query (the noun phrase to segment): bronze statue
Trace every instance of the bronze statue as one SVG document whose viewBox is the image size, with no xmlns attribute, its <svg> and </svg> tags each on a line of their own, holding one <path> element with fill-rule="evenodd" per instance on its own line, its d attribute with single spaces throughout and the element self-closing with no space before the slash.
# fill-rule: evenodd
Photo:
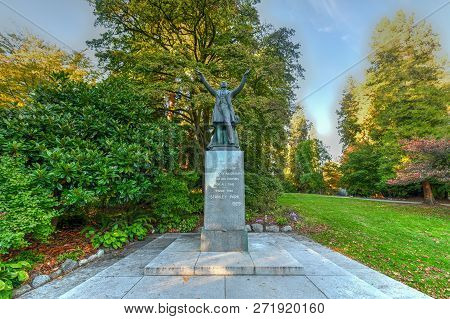
<svg viewBox="0 0 450 319">
<path fill-rule="evenodd" d="M 213 111 L 213 119 L 214 133 L 210 143 L 207 147 L 207 149 L 222 148 L 239 148 L 239 145 L 235 128 L 235 124 L 239 123 L 239 118 L 235 113 L 232 104 L 232 98 L 236 96 L 243 88 L 247 80 L 250 70 L 247 70 L 244 74 L 239 86 L 233 90 L 229 91 L 227 82 L 221 82 L 221 87 L 215 91 L 207 81 L 202 73 L 197 68 L 196 70 L 200 79 L 206 88 L 216 99 Z"/>
</svg>

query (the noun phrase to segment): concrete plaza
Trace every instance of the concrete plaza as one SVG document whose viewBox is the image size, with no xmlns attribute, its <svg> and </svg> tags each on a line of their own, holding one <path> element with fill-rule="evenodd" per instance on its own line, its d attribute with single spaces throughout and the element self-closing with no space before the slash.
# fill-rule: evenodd
<svg viewBox="0 0 450 319">
<path fill-rule="evenodd" d="M 61 298 L 86 299 L 123 298 L 127 299 L 162 298 L 199 298 L 204 299 L 227 298 L 275 298 L 290 299 L 313 298 L 378 298 L 429 298 L 428 296 L 345 256 L 331 250 L 305 237 L 278 233 L 249 233 L 249 253 L 203 253 L 199 251 L 200 234 L 166 234 L 140 244 L 120 255 L 95 262 L 80 268 L 69 274 L 25 294 L 20 298 Z"/>
</svg>

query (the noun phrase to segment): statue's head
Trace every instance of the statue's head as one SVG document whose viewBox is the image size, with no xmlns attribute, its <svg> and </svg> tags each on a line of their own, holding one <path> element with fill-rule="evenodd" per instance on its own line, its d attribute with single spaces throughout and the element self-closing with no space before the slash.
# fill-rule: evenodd
<svg viewBox="0 0 450 319">
<path fill-rule="evenodd" d="M 228 85 L 226 81 L 222 81 L 220 85 L 220 86 L 222 89 L 226 89 Z"/>
</svg>

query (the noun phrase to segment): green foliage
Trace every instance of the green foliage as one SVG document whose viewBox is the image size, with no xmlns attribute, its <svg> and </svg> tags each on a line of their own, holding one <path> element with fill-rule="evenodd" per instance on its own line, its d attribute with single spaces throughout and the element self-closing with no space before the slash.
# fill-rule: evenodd
<svg viewBox="0 0 450 319">
<path fill-rule="evenodd" d="M 49 191 L 39 185 L 37 178 L 33 175 L 25 168 L 24 161 L 20 158 L 5 156 L 0 156 L 0 254 L 5 254 L 12 249 L 19 249 L 27 246 L 30 239 L 45 241 L 53 231 L 52 220 L 57 214 L 55 208 L 56 202 Z"/>
<path fill-rule="evenodd" d="M 277 218 L 276 216 L 275 222 L 280 226 L 288 225 L 289 223 L 289 219 L 286 217 L 282 216 L 278 216 Z"/>
<path fill-rule="evenodd" d="M 171 232 L 190 232 L 194 230 L 199 223 L 200 217 L 197 215 L 191 214 L 193 215 L 170 215 L 161 219 L 155 228 L 158 233 L 162 233 L 170 231 Z"/>
<path fill-rule="evenodd" d="M 102 247 L 118 249 L 122 247 L 131 240 L 143 240 L 149 232 L 153 230 L 152 222 L 154 222 L 153 218 L 146 216 L 141 216 L 136 218 L 130 223 L 124 220 L 112 222 L 105 226 L 100 228 L 100 229 L 93 226 L 89 226 L 82 230 L 87 238 L 90 238 L 92 245 L 96 248 Z"/>
<path fill-rule="evenodd" d="M 137 91 L 130 80 L 113 77 L 95 85 L 69 80 L 64 73 L 53 75 L 53 82 L 35 91 L 32 103 L 22 108 L 8 110 L 0 109 L 0 153 L 24 157 L 27 167 L 36 180 L 50 191 L 58 201 L 64 213 L 85 211 L 92 207 L 101 207 L 130 206 L 151 201 L 151 194 L 158 191 L 153 182 L 163 171 L 172 172 L 177 166 L 178 154 L 176 142 L 181 138 L 181 132 L 175 125 L 164 118 L 158 118 L 147 104 L 148 100 Z"/>
<path fill-rule="evenodd" d="M 322 193 L 325 187 L 322 171 L 323 166 L 325 162 L 330 160 L 331 158 L 326 148 L 320 140 L 312 137 L 314 135 L 312 123 L 307 120 L 301 105 L 297 105 L 297 108 L 292 117 L 289 129 L 290 133 L 288 142 L 287 165 L 285 170 L 284 189 L 292 192 L 299 191 L 303 192 Z"/>
<path fill-rule="evenodd" d="M 444 60 L 439 58 L 440 43 L 437 35 L 432 29 L 431 25 L 424 21 L 417 23 L 414 16 L 398 11 L 394 18 L 383 18 L 376 26 L 372 37 L 370 63 L 364 82 L 358 87 L 351 78 L 343 94 L 339 116 L 339 131 L 341 140 L 346 148 L 343 160 L 343 185 L 347 187 L 350 193 L 365 196 L 380 193 L 391 196 L 416 194 L 416 187 L 393 187 L 386 183 L 395 176 L 394 171 L 401 164 L 402 154 L 400 147 L 403 140 L 430 139 L 448 138 L 448 115 L 449 85 L 446 77 Z"/>
<path fill-rule="evenodd" d="M 260 213 L 268 212 L 276 207 L 276 202 L 278 197 L 281 193 L 283 189 L 281 183 L 276 177 L 270 176 L 255 173 L 245 172 L 245 199 L 246 209 L 251 212 Z"/>
<path fill-rule="evenodd" d="M 63 253 L 57 256 L 57 261 L 61 263 L 62 262 L 63 262 L 67 259 L 78 260 L 81 256 L 85 255 L 84 254 L 83 250 L 79 247 L 78 246 L 75 250 L 68 252 Z"/>
<path fill-rule="evenodd" d="M 342 176 L 340 169 L 340 167 L 338 163 L 331 161 L 329 161 L 324 164 L 322 168 L 326 194 L 334 195 L 337 194 L 340 182 L 340 180 Z"/>
<path fill-rule="evenodd" d="M 250 210 L 247 209 L 245 213 L 245 220 L 247 223 L 251 221 L 255 218 L 257 214 L 254 211 Z"/>
<path fill-rule="evenodd" d="M 330 156 L 320 140 L 316 139 L 309 139 L 298 143 L 295 160 L 295 177 L 300 191 L 305 192 L 319 193 L 324 191 L 325 186 L 323 178 L 322 167 L 325 161 L 330 159 Z"/>
<path fill-rule="evenodd" d="M 37 263 L 41 263 L 44 261 L 45 255 L 42 253 L 32 250 L 26 250 L 19 252 L 17 255 L 7 261 L 12 262 L 26 261 L 32 266 Z"/>
<path fill-rule="evenodd" d="M 368 144 L 364 144 L 346 154 L 346 157 L 342 160 L 341 171 L 343 175 L 340 181 L 342 187 L 346 188 L 348 193 L 352 195 L 358 195 L 369 196 L 381 191 L 380 186 L 381 179 L 379 171 L 381 159 L 377 149 L 372 145 Z"/>
<path fill-rule="evenodd" d="M 372 105 L 370 115 L 371 125 L 369 134 L 372 139 L 385 142 L 433 136 L 438 137 L 445 135 L 448 130 L 446 126 L 448 119 L 447 109 L 448 97 L 448 92 L 442 84 L 444 80 L 444 63 L 437 57 L 440 47 L 439 39 L 428 22 L 416 23 L 414 15 L 407 15 L 402 11 L 398 11 L 394 19 L 383 18 L 376 27 L 373 34 L 371 46 L 374 54 L 370 56 L 370 65 L 367 75 L 367 84 L 371 97 Z"/>
<path fill-rule="evenodd" d="M 172 174 L 161 175 L 156 182 L 159 191 L 154 195 L 153 205 L 154 213 L 157 218 L 158 222 L 156 227 L 156 231 L 161 233 L 163 232 L 177 230 L 183 232 L 192 230 L 197 223 L 192 219 L 192 213 L 202 211 L 203 207 L 203 197 L 200 190 L 196 190 L 194 186 L 198 180 L 198 175 L 191 173 L 185 173 L 180 176 L 170 175 Z M 195 224 L 192 228 L 192 224 Z"/>
<path fill-rule="evenodd" d="M 200 220 L 200 217 L 197 215 L 192 215 L 183 219 L 178 227 L 179 232 L 185 233 L 186 232 L 191 232 L 197 227 Z"/>
<path fill-rule="evenodd" d="M 337 110 L 338 120 L 338 130 L 340 137 L 340 141 L 343 145 L 344 149 L 350 145 L 352 145 L 356 143 L 357 134 L 362 130 L 358 121 L 358 114 L 360 110 L 360 106 L 357 99 L 355 95 L 356 84 L 353 78 L 351 77 L 347 81 L 347 86 L 344 90 L 340 104 L 341 108 Z"/>
<path fill-rule="evenodd" d="M 28 272 L 31 268 L 30 264 L 26 261 L 10 262 L 0 262 L 0 299 L 6 299 L 11 298 L 12 294 L 12 290 L 17 287 L 22 283 L 29 279 Z"/>
<path fill-rule="evenodd" d="M 243 123 L 238 128 L 241 146 L 246 154 L 246 170 L 281 175 L 286 144 L 286 127 L 288 123 L 297 79 L 303 77 L 303 69 L 299 62 L 300 56 L 300 45 L 292 41 L 294 30 L 283 28 L 277 29 L 260 23 L 254 1 L 230 1 L 226 0 L 208 1 L 185 0 L 161 1 L 157 0 L 143 1 L 93 0 L 98 24 L 108 29 L 100 38 L 89 42 L 90 46 L 95 49 L 102 65 L 114 74 L 127 74 L 137 80 L 140 89 L 149 99 L 158 102 L 152 107 L 159 112 L 169 112 L 174 119 L 182 121 L 189 137 L 182 143 L 186 150 L 184 155 L 190 168 L 202 171 L 203 150 L 210 138 L 209 123 L 214 100 L 197 80 L 194 70 L 199 67 L 214 87 L 222 80 L 228 80 L 231 87 L 235 87 L 248 66 L 253 68 L 246 87 L 233 104 Z M 164 108 L 164 102 L 168 97 L 172 104 L 170 109 Z"/>
</svg>

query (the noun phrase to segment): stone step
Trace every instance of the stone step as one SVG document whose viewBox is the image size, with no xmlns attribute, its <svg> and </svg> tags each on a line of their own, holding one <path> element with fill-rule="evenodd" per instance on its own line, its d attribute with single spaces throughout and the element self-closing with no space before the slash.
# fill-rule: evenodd
<svg viewBox="0 0 450 319">
<path fill-rule="evenodd" d="M 200 252 L 200 241 L 199 237 L 183 237 L 177 239 L 164 250 L 144 268 L 144 275 L 223 275 L 227 276 L 234 275 L 304 275 L 303 267 L 299 261 L 294 258 L 285 250 L 271 242 L 263 240 L 249 239 L 249 252 Z"/>
<path fill-rule="evenodd" d="M 296 240 L 307 248 L 306 252 L 302 251 L 298 251 L 292 255 L 303 262 L 306 275 L 310 275 L 310 279 L 314 281 L 312 278 L 317 278 L 315 284 L 319 286 L 321 285 L 319 277 L 311 277 L 317 275 L 327 275 L 348 276 L 353 276 L 352 280 L 358 279 L 377 289 L 391 298 L 406 299 L 430 299 L 431 297 L 419 291 L 389 277 L 373 269 L 350 258 L 308 239 L 296 235 Z"/>
</svg>

